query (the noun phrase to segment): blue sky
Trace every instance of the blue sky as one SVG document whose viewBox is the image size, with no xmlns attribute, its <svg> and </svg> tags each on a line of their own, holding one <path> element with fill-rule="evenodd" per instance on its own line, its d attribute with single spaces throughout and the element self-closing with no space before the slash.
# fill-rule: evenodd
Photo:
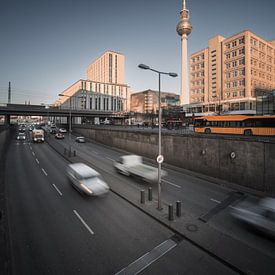
<svg viewBox="0 0 275 275">
<path fill-rule="evenodd" d="M 157 75 L 152 72 L 138 69 L 137 65 L 142 62 L 158 70 L 180 73 L 180 37 L 176 34 L 176 29 L 182 4 L 182 0 L 118 0 L 114 1 L 104 0 L 0 0 L 0 103 L 7 102 L 8 81 L 12 81 L 12 102 L 17 103 L 22 103 L 26 100 L 36 104 L 53 102 L 57 99 L 57 95 L 80 78 L 85 78 L 88 65 L 106 50 L 113 50 L 125 54 L 125 81 L 135 91 L 158 88 Z M 188 54 L 192 53 L 206 47 L 208 39 L 217 34 L 227 37 L 246 29 L 250 30 L 267 40 L 275 40 L 274 0 L 264 0 L 260 1 L 250 0 L 187 0 L 187 5 L 190 11 L 191 21 L 193 29 L 188 41 Z M 179 93 L 181 79 L 162 76 L 162 90 Z"/>
</svg>

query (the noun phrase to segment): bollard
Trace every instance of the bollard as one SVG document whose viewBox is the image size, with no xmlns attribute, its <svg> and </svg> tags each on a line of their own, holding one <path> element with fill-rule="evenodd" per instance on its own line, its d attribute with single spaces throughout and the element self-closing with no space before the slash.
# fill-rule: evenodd
<svg viewBox="0 0 275 275">
<path fill-rule="evenodd" d="M 140 199 L 140 203 L 143 204 L 145 203 L 145 191 L 143 190 L 140 191 L 141 198 Z"/>
<path fill-rule="evenodd" d="M 74 154 L 73 154 L 75 158 L 76 155 L 76 151 L 74 149 Z"/>
<path fill-rule="evenodd" d="M 170 221 L 174 220 L 173 210 L 173 206 L 174 205 L 170 204 L 168 206 L 168 218 Z"/>
<path fill-rule="evenodd" d="M 177 217 L 181 217 L 181 201 L 177 201 L 176 204 L 176 213 Z"/>
<path fill-rule="evenodd" d="M 152 187 L 149 187 L 148 190 L 148 200 L 151 201 L 152 201 Z"/>
</svg>

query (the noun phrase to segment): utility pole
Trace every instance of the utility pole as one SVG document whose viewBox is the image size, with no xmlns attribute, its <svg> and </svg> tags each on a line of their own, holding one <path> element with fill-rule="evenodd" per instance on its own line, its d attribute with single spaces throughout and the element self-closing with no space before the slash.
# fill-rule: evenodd
<svg viewBox="0 0 275 275">
<path fill-rule="evenodd" d="M 11 82 L 9 82 L 8 95 L 8 104 L 11 104 Z"/>
</svg>

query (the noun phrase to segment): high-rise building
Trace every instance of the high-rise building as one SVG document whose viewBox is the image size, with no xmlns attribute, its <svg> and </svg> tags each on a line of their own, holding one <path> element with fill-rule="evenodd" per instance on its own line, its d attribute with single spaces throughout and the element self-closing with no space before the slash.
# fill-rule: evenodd
<svg viewBox="0 0 275 275">
<path fill-rule="evenodd" d="M 183 0 L 183 7 L 180 13 L 180 21 L 178 24 L 176 29 L 178 34 L 181 36 L 181 84 L 180 97 L 180 101 L 181 105 L 184 105 L 189 103 L 189 97 L 188 68 L 187 47 L 187 42 L 188 36 L 191 32 L 192 30 L 192 26 L 189 20 L 189 11 L 186 6 L 186 0 Z"/>
<path fill-rule="evenodd" d="M 250 31 L 244 31 L 227 38 L 219 35 L 212 38 L 208 41 L 208 47 L 192 54 L 189 61 L 190 69 L 190 104 L 196 109 L 202 112 L 217 111 L 239 111 L 251 113 L 255 112 L 256 106 L 256 91 L 261 90 L 270 91 L 275 88 L 275 41 L 267 41 L 258 36 Z"/>
<path fill-rule="evenodd" d="M 63 96 L 60 96 L 56 104 L 61 106 L 63 108 L 69 108 L 71 103 L 71 108 L 76 109 L 84 109 L 94 111 L 101 111 L 124 112 L 130 111 L 130 94 L 129 87 L 124 82 L 124 55 L 111 51 L 106 51 L 103 55 L 96 59 L 94 63 L 90 64 L 87 70 L 87 79 L 80 79 L 62 92 Z"/>
<path fill-rule="evenodd" d="M 93 63 L 88 66 L 87 73 L 87 80 L 95 81 L 104 83 L 117 84 L 125 84 L 124 81 L 124 68 L 125 58 L 123 54 L 112 51 L 106 51 L 105 53 L 96 59 Z"/>
</svg>

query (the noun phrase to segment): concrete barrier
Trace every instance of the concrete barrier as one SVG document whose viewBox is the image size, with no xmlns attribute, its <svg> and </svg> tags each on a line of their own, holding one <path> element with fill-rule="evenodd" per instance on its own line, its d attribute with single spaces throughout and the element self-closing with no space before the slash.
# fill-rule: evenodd
<svg viewBox="0 0 275 275">
<path fill-rule="evenodd" d="M 171 164 L 179 167 L 212 177 L 236 184 L 244 188 L 248 188 L 272 195 L 275 195 L 275 142 L 257 141 L 253 139 L 242 139 L 223 136 L 222 138 L 213 136 L 197 135 L 172 135 L 165 132 L 162 136 L 162 152 L 165 158 L 165 163 Z M 157 133 L 134 131 L 124 131 L 105 129 L 87 129 L 80 127 L 75 127 L 74 131 L 95 141 L 101 143 L 118 148 L 150 158 L 155 159 L 158 153 L 158 137 Z"/>
</svg>

